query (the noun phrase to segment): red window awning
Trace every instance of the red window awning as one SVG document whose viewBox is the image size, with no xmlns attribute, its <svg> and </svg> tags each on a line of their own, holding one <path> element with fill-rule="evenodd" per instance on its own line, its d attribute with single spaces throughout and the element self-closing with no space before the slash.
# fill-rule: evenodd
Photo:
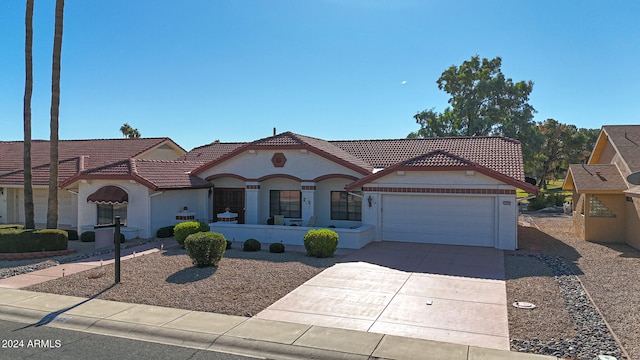
<svg viewBox="0 0 640 360">
<path fill-rule="evenodd" d="M 126 204 L 128 201 L 128 194 L 122 189 L 116 186 L 104 186 L 89 196 L 87 197 L 87 201 L 91 203 L 116 205 L 114 204 Z"/>
</svg>

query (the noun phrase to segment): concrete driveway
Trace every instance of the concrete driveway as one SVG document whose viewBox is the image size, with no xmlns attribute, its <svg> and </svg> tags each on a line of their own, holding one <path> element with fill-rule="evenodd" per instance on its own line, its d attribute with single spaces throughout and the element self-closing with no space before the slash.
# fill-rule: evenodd
<svg viewBox="0 0 640 360">
<path fill-rule="evenodd" d="M 257 315 L 258 318 L 364 331 L 508 350 L 509 344 L 506 291 L 504 276 L 503 252 L 496 249 L 475 247 L 409 243 L 375 242 L 350 254 L 339 263 L 317 275 Z"/>
</svg>

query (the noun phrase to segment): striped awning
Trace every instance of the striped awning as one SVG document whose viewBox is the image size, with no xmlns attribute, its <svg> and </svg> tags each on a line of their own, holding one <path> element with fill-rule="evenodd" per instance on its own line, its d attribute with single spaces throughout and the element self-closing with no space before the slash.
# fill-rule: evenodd
<svg viewBox="0 0 640 360">
<path fill-rule="evenodd" d="M 128 201 L 128 194 L 122 189 L 116 186 L 110 186 L 105 186 L 99 189 L 91 195 L 87 197 L 87 202 L 91 203 L 102 204 L 108 204 L 112 205 L 119 204 L 126 204 Z"/>
</svg>

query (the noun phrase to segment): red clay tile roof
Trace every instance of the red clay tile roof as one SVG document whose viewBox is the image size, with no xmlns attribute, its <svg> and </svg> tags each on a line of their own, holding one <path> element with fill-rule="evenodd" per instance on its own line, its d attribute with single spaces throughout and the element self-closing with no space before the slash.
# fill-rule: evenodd
<svg viewBox="0 0 640 360">
<path fill-rule="evenodd" d="M 442 150 L 446 152 L 468 160 L 523 182 L 524 174 L 521 146 L 518 141 L 502 137 L 451 137 L 447 138 L 406 139 L 378 140 L 331 141 L 332 144 L 362 159 L 377 168 L 385 168 L 409 159 L 438 150 Z"/>
<path fill-rule="evenodd" d="M 595 164 L 591 165 L 577 164 L 570 164 L 566 183 L 570 183 L 571 179 L 576 191 L 583 192 L 613 191 L 618 192 L 627 189 L 627 185 L 618 168 L 615 164 Z M 571 189 L 569 186 L 567 189 Z"/>
<path fill-rule="evenodd" d="M 442 150 L 438 150 L 433 152 L 410 159 L 403 162 L 402 161 L 402 165 L 408 167 L 462 167 L 474 165 L 469 161 L 448 153 Z"/>
<path fill-rule="evenodd" d="M 170 161 L 148 160 L 143 160 L 137 159 L 135 163 L 138 175 L 153 184 L 159 189 L 197 188 L 208 188 L 212 186 L 209 182 L 194 175 L 191 175 L 190 172 L 204 163 L 199 162 L 185 161 Z"/>
<path fill-rule="evenodd" d="M 168 140 L 177 146 L 170 138 L 140 138 L 138 139 L 105 139 L 83 140 L 60 140 L 59 145 L 59 160 L 60 164 L 59 181 L 63 181 L 80 170 L 79 166 L 80 159 L 84 157 L 83 168 L 87 169 L 96 167 L 137 156 Z M 10 142 L 0 142 L 0 172 L 10 171 L 12 176 L 1 176 L 0 182 L 7 184 L 23 184 L 22 174 L 23 164 L 23 141 L 12 141 Z M 36 170 L 45 173 L 48 179 L 49 149 L 49 141 L 35 139 L 32 143 L 32 165 L 34 173 L 34 183 L 35 185 Z M 75 161 L 78 167 L 71 173 L 71 165 L 65 163 Z M 69 169 L 61 169 L 64 163 Z M 47 185 L 49 180 L 44 183 L 38 185 Z M 43 173 L 37 176 L 42 177 Z"/>
<path fill-rule="evenodd" d="M 302 147 L 306 146 L 327 154 L 334 159 L 341 159 L 347 163 L 370 172 L 375 168 L 385 168 L 412 158 L 439 150 L 461 157 L 520 181 L 524 181 L 524 171 L 520 142 L 505 137 L 460 137 L 416 139 L 362 140 L 328 141 L 288 132 L 274 136 L 258 140 L 251 143 L 212 143 L 192 150 L 183 157 L 184 159 L 210 162 L 214 163 L 218 160 L 224 160 L 238 152 L 251 148 L 265 148 Z M 208 164 L 205 168 L 212 165 Z"/>
<path fill-rule="evenodd" d="M 189 161 L 196 161 L 205 163 L 210 162 L 223 156 L 233 151 L 242 146 L 246 145 L 248 143 L 241 143 L 237 142 L 233 143 L 228 143 L 214 142 L 209 144 L 198 147 L 195 148 L 179 158 L 178 160 Z"/>
<path fill-rule="evenodd" d="M 202 165 L 200 162 L 181 161 L 148 160 L 142 159 L 129 159 L 92 169 L 86 170 L 66 180 L 62 185 L 63 187 L 68 186 L 79 180 L 86 179 L 129 179 L 134 180 L 154 190 L 164 190 L 194 188 L 207 188 L 211 186 L 209 182 L 198 177 L 190 174 L 192 170 Z"/>
<path fill-rule="evenodd" d="M 437 150 L 429 153 L 412 158 L 393 165 L 358 180 L 346 186 L 346 190 L 352 190 L 360 187 L 377 179 L 388 175 L 396 171 L 432 171 L 455 170 L 472 170 L 524 190 L 528 192 L 537 194 L 539 189 L 535 186 L 514 178 L 490 168 L 449 153 L 442 150 Z"/>
<path fill-rule="evenodd" d="M 246 150 L 277 149 L 305 149 L 336 162 L 361 173 L 365 175 L 373 170 L 372 166 L 365 161 L 324 140 L 301 135 L 290 132 L 283 133 L 244 144 L 232 143 L 238 147 L 226 153 L 223 151 L 215 151 L 211 149 L 205 150 L 209 154 L 222 154 L 218 157 L 213 159 L 202 167 L 193 172 L 197 174 Z M 223 150 L 230 149 L 229 144 L 221 143 L 213 143 L 206 146 L 212 148 L 227 146 Z M 203 147 L 197 150 L 195 149 L 188 153 L 185 158 L 191 158 L 193 152 L 204 152 Z"/>
<path fill-rule="evenodd" d="M 80 169 L 80 158 L 73 158 L 65 160 L 59 162 L 58 177 L 58 183 L 60 184 L 64 180 L 78 173 Z M 47 186 L 49 183 L 49 164 L 37 166 L 32 168 L 32 183 L 36 186 Z M 0 176 L 0 185 L 13 185 L 18 184 L 22 185 L 24 181 L 24 170 L 16 170 L 18 171 L 13 171 Z"/>
<path fill-rule="evenodd" d="M 603 126 L 602 130 L 606 133 L 612 143 L 629 168 L 631 172 L 635 172 L 640 171 L 640 125 L 609 125 Z"/>
</svg>

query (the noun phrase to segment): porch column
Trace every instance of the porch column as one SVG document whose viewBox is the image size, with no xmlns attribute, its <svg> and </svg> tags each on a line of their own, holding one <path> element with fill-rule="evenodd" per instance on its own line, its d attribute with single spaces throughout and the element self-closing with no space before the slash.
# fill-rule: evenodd
<svg viewBox="0 0 640 360">
<path fill-rule="evenodd" d="M 259 210 L 259 200 L 260 182 L 246 182 L 245 193 L 245 224 L 259 224 L 258 220 Z"/>
<path fill-rule="evenodd" d="M 309 221 L 310 217 L 314 216 L 315 198 L 314 200 L 315 188 L 315 182 L 301 182 L 302 207 L 302 218 L 304 225 Z"/>
</svg>

